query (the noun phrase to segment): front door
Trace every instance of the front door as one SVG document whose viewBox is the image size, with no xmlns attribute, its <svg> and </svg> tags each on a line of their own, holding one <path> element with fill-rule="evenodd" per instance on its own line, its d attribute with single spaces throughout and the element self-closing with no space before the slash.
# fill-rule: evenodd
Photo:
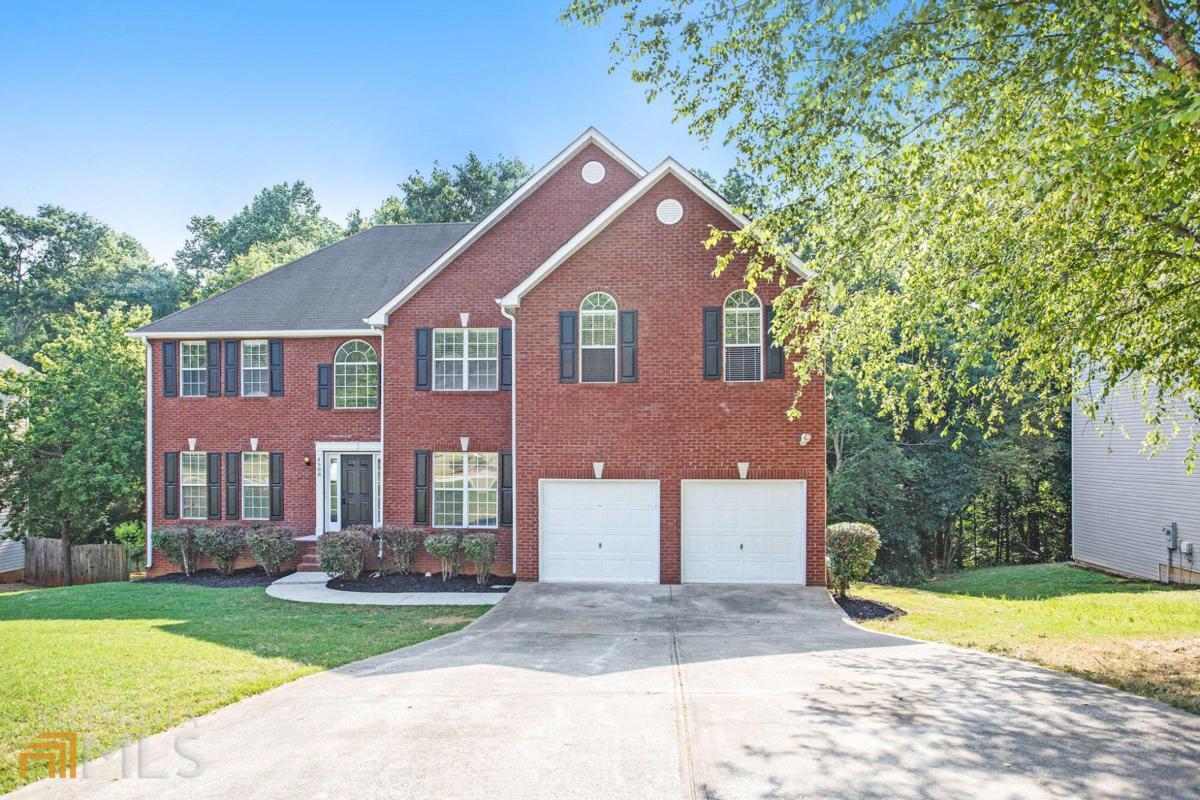
<svg viewBox="0 0 1200 800">
<path fill-rule="evenodd" d="M 342 455 L 341 460 L 341 525 L 343 529 L 353 525 L 373 525 L 372 481 L 372 455 Z"/>
</svg>

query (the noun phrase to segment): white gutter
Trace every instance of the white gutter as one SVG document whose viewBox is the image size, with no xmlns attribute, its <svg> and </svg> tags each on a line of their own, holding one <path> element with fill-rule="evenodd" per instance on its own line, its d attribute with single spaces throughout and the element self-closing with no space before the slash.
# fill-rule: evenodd
<svg viewBox="0 0 1200 800">
<path fill-rule="evenodd" d="M 146 555 L 145 566 L 148 571 L 153 565 L 153 428 L 153 348 L 146 336 L 141 336 L 142 341 L 146 349 Z"/>
<path fill-rule="evenodd" d="M 517 352 L 516 341 L 517 331 L 516 319 L 510 311 L 501 304 L 500 308 L 502 315 L 511 322 L 511 404 L 511 440 L 510 447 L 512 455 L 513 486 L 512 509 L 512 568 L 515 579 L 517 569 L 517 462 L 516 458 L 517 430 L 516 423 L 517 403 L 516 356 Z"/>
<path fill-rule="evenodd" d="M 157 331 L 147 332 L 134 331 L 125 335 L 139 339 L 178 339 L 199 340 L 215 338 L 313 338 L 336 337 L 352 337 L 376 335 L 383 335 L 380 330 L 357 328 L 353 329 L 308 329 L 286 330 L 257 330 L 199 331 L 161 332 Z"/>
<path fill-rule="evenodd" d="M 376 484 L 381 495 L 378 499 L 380 511 L 379 526 L 384 525 L 384 488 L 385 484 L 383 480 L 386 448 L 384 442 L 385 425 L 384 406 L 385 399 L 384 386 L 386 339 L 383 335 L 382 326 L 371 325 L 378 330 L 380 337 L 380 347 L 377 390 L 379 402 L 379 440 L 380 444 L 379 467 L 380 473 L 377 477 Z M 383 543 L 381 539 L 379 548 L 382 552 Z M 372 491 L 376 491 L 376 486 L 372 486 Z"/>
</svg>

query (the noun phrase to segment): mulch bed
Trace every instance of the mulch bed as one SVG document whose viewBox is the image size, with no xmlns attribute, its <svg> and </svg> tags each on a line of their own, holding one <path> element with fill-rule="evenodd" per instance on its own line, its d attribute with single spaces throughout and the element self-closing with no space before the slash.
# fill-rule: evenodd
<svg viewBox="0 0 1200 800">
<path fill-rule="evenodd" d="M 844 598 L 840 598 L 835 595 L 834 599 L 843 610 L 854 620 L 886 620 L 893 619 L 906 614 L 904 610 L 887 604 L 863 598 L 848 596 Z"/>
<path fill-rule="evenodd" d="M 270 577 L 259 567 L 236 570 L 233 575 L 226 577 L 212 569 L 198 570 L 189 578 L 181 573 L 173 573 L 144 579 L 139 583 L 157 583 L 180 584 L 210 588 L 263 588 L 268 586 L 280 577 L 291 572 L 283 572 L 280 576 Z"/>
<path fill-rule="evenodd" d="M 366 573 L 355 581 L 331 580 L 326 585 L 329 589 L 360 592 L 477 592 L 493 594 L 506 591 L 514 582 L 514 578 L 491 576 L 487 585 L 480 587 L 474 575 L 466 576 L 460 575 L 443 582 L 439 574 L 435 573 L 430 578 L 422 574 L 406 574 L 378 575 L 374 573 Z"/>
</svg>

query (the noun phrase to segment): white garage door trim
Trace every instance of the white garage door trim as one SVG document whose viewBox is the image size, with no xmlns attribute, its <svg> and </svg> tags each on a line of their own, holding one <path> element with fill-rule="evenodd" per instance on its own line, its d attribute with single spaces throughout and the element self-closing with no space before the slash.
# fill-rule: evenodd
<svg viewBox="0 0 1200 800">
<path fill-rule="evenodd" d="M 806 584 L 807 484 L 805 480 L 681 480 L 681 580 L 686 583 L 753 583 Z M 721 508 L 723 492 L 738 501 L 733 508 Z M 754 505 L 746 506 L 739 496 L 759 495 Z M 749 532 L 743 537 L 743 526 Z"/>
<path fill-rule="evenodd" d="M 660 481 L 656 480 L 539 479 L 539 580 L 547 582 L 608 582 L 659 583 L 661 535 L 660 527 L 661 509 Z M 640 508 L 618 509 L 606 521 L 618 539 L 609 541 L 627 555 L 636 549 L 642 557 L 634 560 L 609 558 L 581 559 L 570 566 L 560 561 L 548 565 L 547 555 L 555 556 L 557 552 L 547 546 L 547 535 L 555 535 L 553 528 L 560 523 L 576 524 L 586 522 L 588 518 L 574 509 L 575 502 L 586 507 L 592 499 L 584 495 L 564 502 L 564 509 L 549 508 L 547 494 L 554 494 L 558 487 L 576 487 L 592 494 L 613 492 L 613 500 L 628 499 L 637 501 L 637 487 L 645 488 Z M 580 534 L 589 538 L 598 535 L 585 527 Z M 613 568 L 623 564 L 624 568 L 619 574 Z M 647 496 L 652 487 L 652 504 Z M 570 515 L 556 514 L 562 511 L 571 511 Z"/>
</svg>

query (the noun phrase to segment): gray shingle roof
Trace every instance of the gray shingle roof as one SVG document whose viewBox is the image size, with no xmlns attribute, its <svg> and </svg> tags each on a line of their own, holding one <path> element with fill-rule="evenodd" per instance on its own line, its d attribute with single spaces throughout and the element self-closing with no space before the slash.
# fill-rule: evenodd
<svg viewBox="0 0 1200 800">
<path fill-rule="evenodd" d="M 4 353 L 0 351 L 0 371 L 4 371 L 9 369 L 13 369 L 17 372 L 28 372 L 32 368 L 16 360 Z"/>
<path fill-rule="evenodd" d="M 381 307 L 473 227 L 475 223 L 432 223 L 378 226 L 339 241 L 206 300 L 162 318 L 140 329 L 138 333 L 200 333 L 246 331 L 279 331 L 368 329 L 363 319 Z"/>
</svg>

